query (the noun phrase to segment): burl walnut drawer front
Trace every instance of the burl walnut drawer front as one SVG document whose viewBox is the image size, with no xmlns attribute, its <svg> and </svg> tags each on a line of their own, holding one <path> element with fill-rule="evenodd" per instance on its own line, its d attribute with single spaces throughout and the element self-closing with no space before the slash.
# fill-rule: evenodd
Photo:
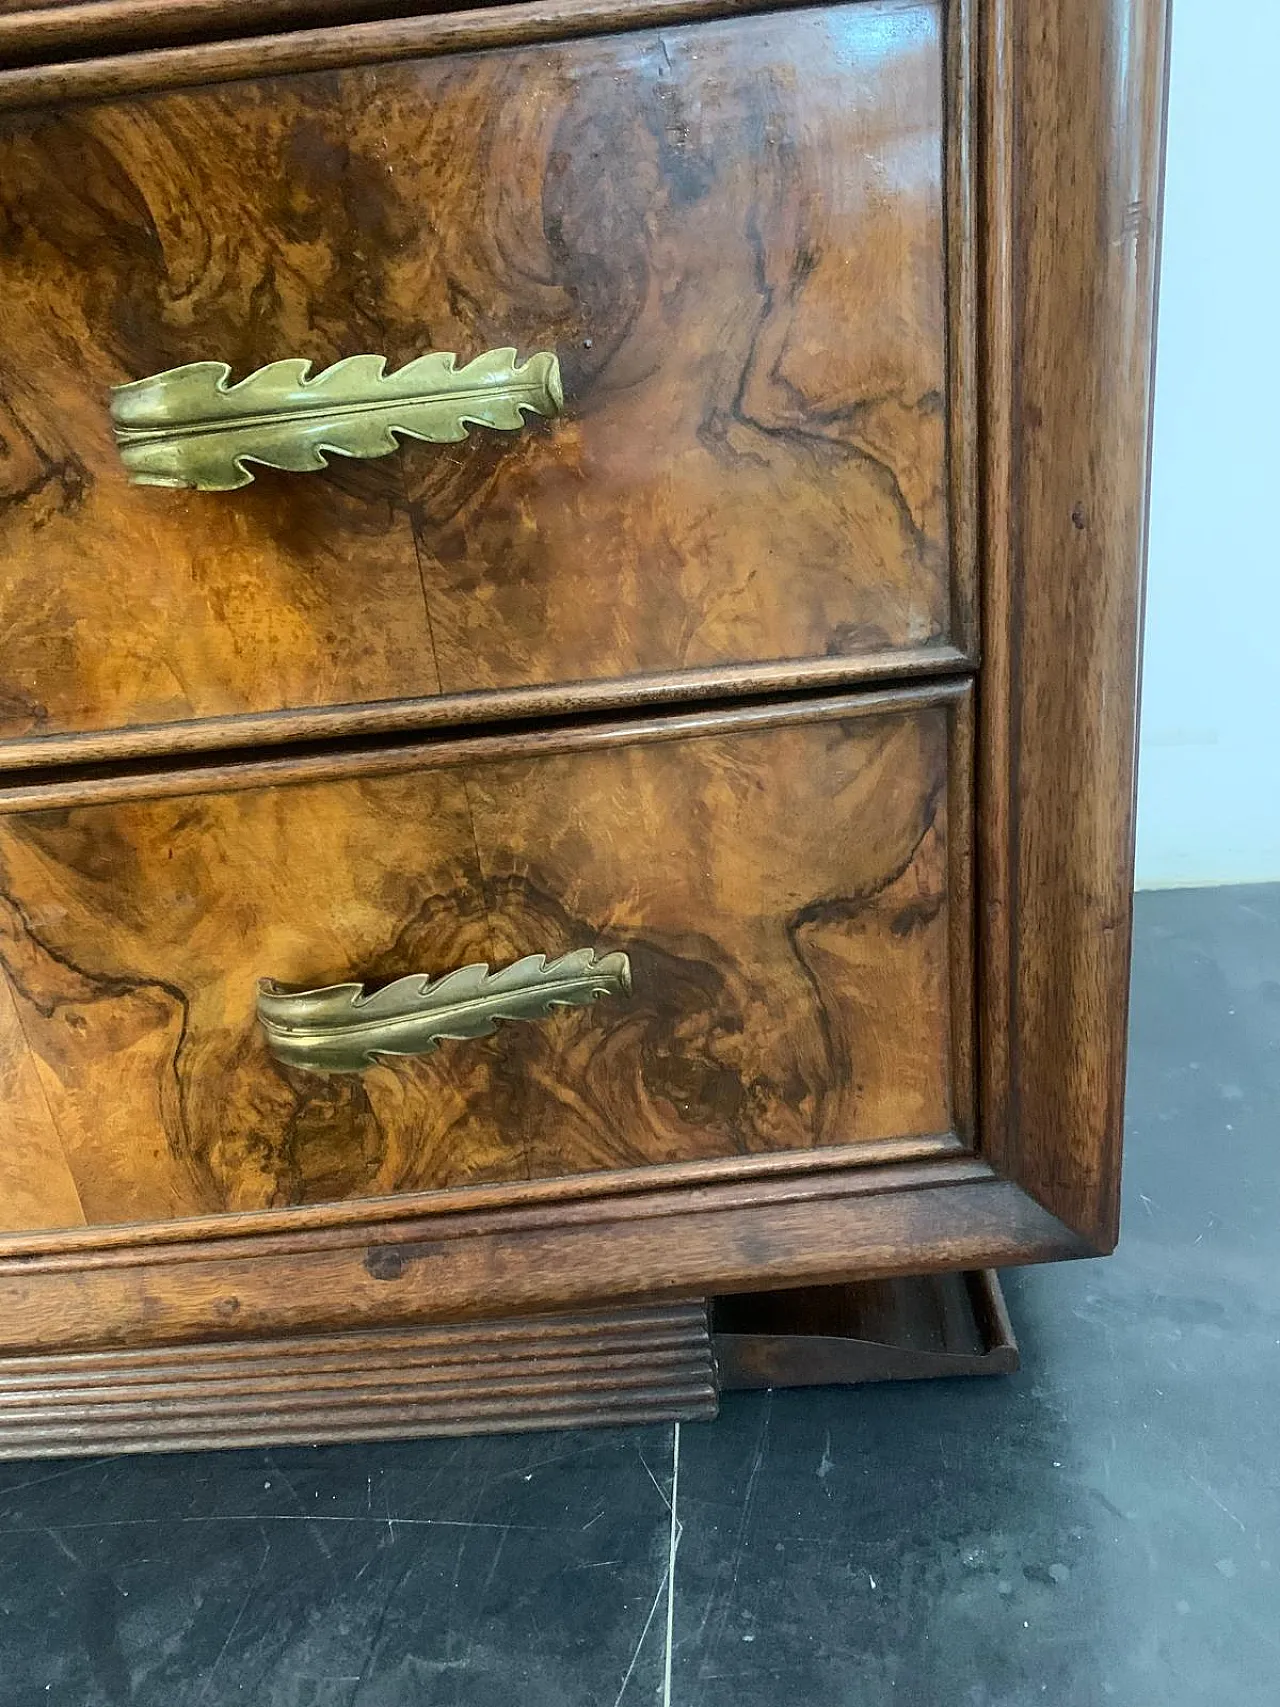
<svg viewBox="0 0 1280 1707">
<path fill-rule="evenodd" d="M 0 1048 L 9 1127 L 0 1159 L 0 1202 L 9 1229 L 145 1221 L 722 1159 L 731 1168 L 824 1148 L 970 1132 L 969 694 L 953 686 L 376 752 L 250 768 L 89 785 L 136 796 L 42 807 L 49 791 L 11 792 L 0 823 Z M 452 982 L 453 1014 L 435 1047 L 420 1053 L 403 1031 L 364 1035 L 370 1055 L 340 1071 L 318 1071 L 287 1036 L 275 1051 L 254 1012 L 262 977 L 276 993 L 433 978 L 485 962 L 495 974 L 523 960 L 523 979 L 559 979 L 560 997 L 488 992 L 494 1023 L 470 1023 L 487 987 L 482 972 Z"/>
<path fill-rule="evenodd" d="M 546 46 L 208 87 L 0 117 L 0 734 L 15 738 L 498 690 L 519 692 L 782 660 L 872 658 L 869 668 L 925 667 L 918 654 L 963 644 L 948 546 L 942 31 L 936 4 L 865 3 Z M 248 465 L 251 483 L 227 492 L 131 485 L 112 433 L 111 388 L 196 362 L 225 362 L 238 383 L 269 362 L 309 359 L 313 377 L 346 356 L 385 356 L 389 373 L 427 352 L 455 351 L 459 365 L 503 348 L 558 358 L 564 413 L 361 459 L 334 454 L 319 473 Z"/>
</svg>

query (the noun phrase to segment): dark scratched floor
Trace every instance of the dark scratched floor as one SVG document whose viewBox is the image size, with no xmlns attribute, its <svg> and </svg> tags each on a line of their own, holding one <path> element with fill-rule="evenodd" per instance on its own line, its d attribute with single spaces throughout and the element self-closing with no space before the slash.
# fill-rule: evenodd
<svg viewBox="0 0 1280 1707">
<path fill-rule="evenodd" d="M 1280 888 L 1146 894 L 1138 899 L 1125 1238 L 1115 1259 L 1008 1275 L 1006 1292 L 1025 1355 L 1023 1372 L 1005 1380 L 727 1397 L 718 1423 L 575 1435 L 0 1466 L 0 1701 L 4 1706 L 263 1707 L 641 1707 L 1030 1707 L 1277 1707 L 1280 1702 Z"/>
</svg>

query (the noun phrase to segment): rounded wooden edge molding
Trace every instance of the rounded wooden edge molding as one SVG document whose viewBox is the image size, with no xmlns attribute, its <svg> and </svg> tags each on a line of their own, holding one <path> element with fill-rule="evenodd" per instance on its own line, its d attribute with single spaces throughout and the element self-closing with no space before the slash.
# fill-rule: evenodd
<svg viewBox="0 0 1280 1707">
<path fill-rule="evenodd" d="M 938 706 L 962 707 L 972 700 L 973 683 L 964 676 L 907 686 L 812 698 L 774 700 L 579 723 L 563 722 L 477 734 L 441 733 L 433 740 L 303 750 L 269 758 L 254 753 L 218 754 L 179 770 L 157 761 L 132 768 L 78 767 L 0 782 L 0 812 L 32 812 L 101 802 L 163 798 L 453 767 L 500 760 L 693 738 L 717 733 L 779 728 Z"/>
<path fill-rule="evenodd" d="M 0 1274 L 43 1268 L 73 1268 L 115 1262 L 202 1260 L 211 1248 L 236 1256 L 304 1245 L 317 1249 L 367 1245 L 372 1237 L 391 1243 L 424 1235 L 447 1239 L 471 1229 L 482 1216 L 485 1226 L 535 1227 L 547 1223 L 592 1223 L 756 1200 L 763 1196 L 794 1201 L 853 1192 L 865 1194 L 928 1183 L 953 1175 L 958 1163 L 963 1177 L 988 1177 L 990 1172 L 952 1133 L 925 1139 L 894 1139 L 829 1150 L 642 1167 L 567 1178 L 473 1186 L 359 1201 L 191 1217 L 170 1222 L 89 1227 L 0 1235 Z"/>
<path fill-rule="evenodd" d="M 977 659 L 955 646 L 941 645 L 866 653 L 851 657 L 776 661 L 529 687 L 211 717 L 171 723 L 0 738 L 0 774 L 225 752 L 441 731 L 447 728 L 536 721 L 553 718 L 672 707 L 758 695 L 851 688 L 890 688 L 932 677 L 952 677 L 973 672 Z"/>
<path fill-rule="evenodd" d="M 806 4 L 808 0 L 524 0 L 519 4 L 300 30 L 236 40 L 149 49 L 117 55 L 0 70 L 0 110 L 126 96 L 155 90 L 387 62 L 733 17 L 753 12 L 791 10 Z"/>
</svg>

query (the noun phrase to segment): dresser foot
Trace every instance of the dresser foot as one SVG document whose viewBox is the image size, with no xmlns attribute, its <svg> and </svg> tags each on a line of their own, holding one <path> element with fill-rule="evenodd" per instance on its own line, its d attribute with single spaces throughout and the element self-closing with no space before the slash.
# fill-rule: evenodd
<svg viewBox="0 0 1280 1707">
<path fill-rule="evenodd" d="M 960 1274 L 945 1274 L 720 1298 L 713 1303 L 712 1319 L 719 1385 L 722 1390 L 833 1385 L 1011 1373 L 1019 1367 L 1018 1350 L 995 1271 L 978 1270 Z"/>
</svg>

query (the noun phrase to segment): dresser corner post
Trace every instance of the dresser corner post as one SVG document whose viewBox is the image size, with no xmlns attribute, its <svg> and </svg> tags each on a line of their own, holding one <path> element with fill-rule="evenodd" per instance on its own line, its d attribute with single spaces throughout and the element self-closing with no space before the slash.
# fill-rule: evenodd
<svg viewBox="0 0 1280 1707">
<path fill-rule="evenodd" d="M 979 930 L 984 1152 L 1002 1175 L 1016 1182 L 1100 1255 L 1117 1237 L 1126 1049 L 1139 661 L 1146 543 L 1153 357 L 1167 61 L 1167 0 L 1081 0 L 1073 6 L 986 0 L 983 19 L 982 172 L 986 229 L 981 315 L 984 362 L 984 670 L 980 687 Z"/>
</svg>

